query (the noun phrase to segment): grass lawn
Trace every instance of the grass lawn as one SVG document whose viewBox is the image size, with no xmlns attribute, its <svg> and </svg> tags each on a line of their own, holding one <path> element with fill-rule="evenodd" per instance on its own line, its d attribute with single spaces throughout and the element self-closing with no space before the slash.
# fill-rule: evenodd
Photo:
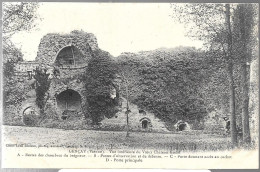
<svg viewBox="0 0 260 172">
<path fill-rule="evenodd" d="M 17 126 L 2 126 L 4 136 L 6 136 L 5 143 L 10 143 L 11 141 L 15 143 L 37 145 L 52 147 L 83 147 L 91 149 L 101 149 L 105 148 L 122 149 L 157 149 L 162 150 L 185 151 L 197 151 L 214 150 L 212 151 L 230 149 L 230 137 L 220 135 L 204 134 L 201 132 L 163 133 L 130 132 L 130 137 L 126 138 L 126 132 L 122 131 L 109 131 L 87 130 L 68 130 L 48 128 L 31 127 Z"/>
</svg>

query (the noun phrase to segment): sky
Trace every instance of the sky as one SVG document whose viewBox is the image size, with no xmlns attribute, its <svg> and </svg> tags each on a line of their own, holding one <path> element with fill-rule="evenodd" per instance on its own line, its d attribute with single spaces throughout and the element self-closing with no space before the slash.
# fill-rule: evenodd
<svg viewBox="0 0 260 172">
<path fill-rule="evenodd" d="M 82 30 L 89 33 L 93 33 L 97 38 L 98 44 L 101 49 L 110 52 L 113 56 L 117 56 L 124 52 L 133 52 L 153 50 L 159 48 L 171 48 L 179 46 L 192 46 L 198 48 L 202 48 L 202 42 L 185 37 L 184 25 L 176 22 L 171 16 L 172 10 L 169 3 L 84 3 L 59 3 L 47 2 L 45 3 L 41 3 L 37 13 L 41 19 L 36 20 L 37 27 L 30 31 L 26 31 L 20 32 L 13 36 L 12 41 L 21 49 L 24 56 L 24 60 L 34 60 L 37 54 L 37 51 L 40 40 L 43 36 L 49 33 L 69 33 L 73 30 Z"/>
</svg>

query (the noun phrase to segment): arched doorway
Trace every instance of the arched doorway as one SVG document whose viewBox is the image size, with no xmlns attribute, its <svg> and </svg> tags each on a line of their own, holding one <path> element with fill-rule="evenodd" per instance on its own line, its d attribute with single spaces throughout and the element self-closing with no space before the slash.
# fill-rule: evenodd
<svg viewBox="0 0 260 172">
<path fill-rule="evenodd" d="M 38 112 L 34 109 L 36 108 L 32 106 L 29 106 L 25 108 L 22 113 L 23 115 L 23 122 L 25 125 L 32 126 L 36 125 L 38 120 L 40 116 Z"/>
<path fill-rule="evenodd" d="M 64 91 L 59 94 L 58 95 L 56 99 L 57 101 L 57 105 L 59 110 L 63 112 L 66 110 L 71 111 L 80 111 L 81 109 L 81 98 L 80 94 L 76 91 L 69 89 Z"/>
<path fill-rule="evenodd" d="M 186 130 L 187 125 L 185 123 L 181 123 L 180 125 L 179 123 L 179 127 L 178 130 L 181 131 Z"/>
<path fill-rule="evenodd" d="M 188 123 L 181 120 L 179 120 L 174 126 L 178 132 L 179 131 L 190 130 L 190 127 Z"/>
<path fill-rule="evenodd" d="M 152 127 L 151 120 L 149 118 L 145 117 L 143 118 L 141 118 L 140 121 L 141 129 L 147 131 L 151 129 Z"/>
<path fill-rule="evenodd" d="M 142 129 L 147 129 L 148 127 L 148 121 L 147 120 L 143 120 L 142 123 Z"/>
</svg>

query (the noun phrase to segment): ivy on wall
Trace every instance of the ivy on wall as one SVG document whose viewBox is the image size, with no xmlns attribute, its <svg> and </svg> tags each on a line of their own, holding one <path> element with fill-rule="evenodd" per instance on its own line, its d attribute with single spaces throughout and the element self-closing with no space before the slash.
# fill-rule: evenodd
<svg viewBox="0 0 260 172">
<path fill-rule="evenodd" d="M 88 106 L 88 113 L 92 120 L 93 124 L 97 124 L 105 117 L 109 118 L 115 115 L 117 111 L 116 104 L 117 100 L 111 97 L 111 91 L 114 87 L 113 85 L 113 81 L 115 78 L 116 71 L 117 71 L 115 63 L 110 56 L 109 53 L 99 50 L 94 52 L 93 51 L 93 56 L 90 61 L 86 70 L 85 80 L 86 94 Z"/>
<path fill-rule="evenodd" d="M 44 112 L 44 107 L 46 103 L 46 101 L 45 101 L 47 98 L 45 96 L 50 86 L 49 74 L 47 74 L 47 69 L 42 69 L 36 68 L 34 77 L 36 81 L 36 89 L 35 87 L 36 95 L 36 105 L 40 108 L 40 112 L 42 116 Z"/>
</svg>

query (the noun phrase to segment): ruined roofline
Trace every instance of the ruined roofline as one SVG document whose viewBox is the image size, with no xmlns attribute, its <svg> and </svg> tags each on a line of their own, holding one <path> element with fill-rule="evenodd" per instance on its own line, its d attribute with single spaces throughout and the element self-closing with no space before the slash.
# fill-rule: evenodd
<svg viewBox="0 0 260 172">
<path fill-rule="evenodd" d="M 98 47 L 97 43 L 97 39 L 95 35 L 93 33 L 89 33 L 87 32 L 74 30 L 69 33 L 58 33 L 52 32 L 54 33 L 48 33 L 43 36 L 40 41 L 40 45 L 41 43 L 41 42 L 48 38 L 63 38 L 67 39 L 72 40 L 76 37 L 79 36 L 87 37 L 90 42 L 94 41 L 95 42 L 97 47 Z M 68 43 L 67 46 L 71 45 L 72 44 Z"/>
<path fill-rule="evenodd" d="M 80 51 L 85 59 L 86 57 L 86 63 L 89 59 L 91 55 L 90 52 L 99 49 L 98 45 L 97 40 L 94 34 L 81 31 L 72 31 L 72 32 L 64 34 L 56 33 L 49 33 L 42 37 L 38 48 L 37 56 L 35 60 L 36 61 L 40 64 L 42 64 L 45 66 L 49 66 L 55 63 L 57 56 L 62 49 L 66 47 L 73 46 L 80 50 Z"/>
<path fill-rule="evenodd" d="M 62 36 L 71 35 L 83 35 L 81 34 L 86 35 L 90 35 L 95 37 L 96 36 L 92 33 L 81 30 L 74 30 L 68 33 L 61 33 L 53 32 L 45 34 L 47 35 L 58 35 Z"/>
</svg>

